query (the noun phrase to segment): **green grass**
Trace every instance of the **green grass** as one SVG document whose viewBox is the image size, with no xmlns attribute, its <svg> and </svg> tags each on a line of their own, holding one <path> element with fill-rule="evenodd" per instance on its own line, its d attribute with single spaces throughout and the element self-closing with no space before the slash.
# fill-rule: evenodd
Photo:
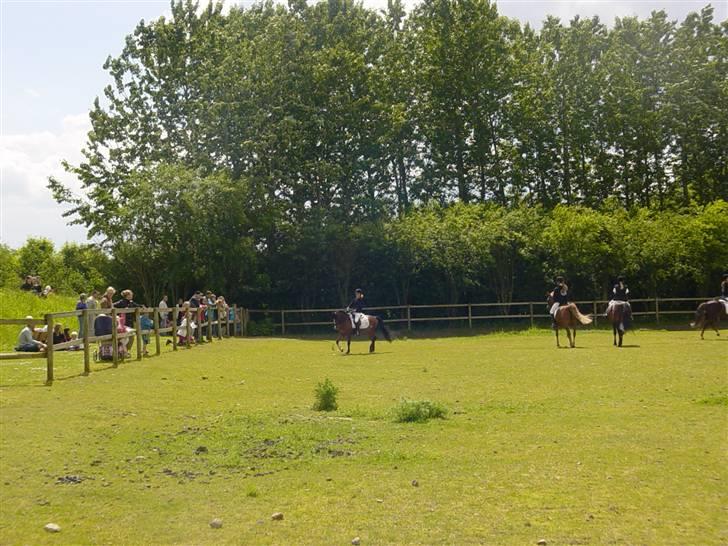
<svg viewBox="0 0 728 546">
<path fill-rule="evenodd" d="M 726 440 L 728 377 L 727 342 L 713 336 L 701 342 L 695 332 L 641 331 L 629 334 L 621 351 L 611 346 L 611 334 L 599 331 L 579 333 L 577 349 L 556 349 L 550 331 L 459 338 L 410 340 L 378 345 L 378 353 L 367 355 L 367 343 L 355 341 L 351 357 L 332 351 L 331 341 L 258 338 L 226 341 L 111 368 L 96 364 L 91 376 L 82 376 L 80 355 L 58 353 L 55 385 L 45 388 L 43 361 L 0 362 L 0 455 L 1 467 L 0 544 L 347 544 L 357 535 L 363 544 L 534 544 L 543 537 L 550 544 L 722 544 L 728 542 Z M 403 399 L 436 401 L 449 409 L 448 417 L 423 423 L 394 423 L 391 410 Z M 313 389 L 326 377 L 338 387 L 338 412 L 318 413 L 311 408 Z M 62 533 L 49 536 L 42 527 L 51 521 L 62 526 Z M 212 518 L 222 518 L 223 529 L 210 529 Z M 271 514 L 281 511 L 286 519 L 271 522 Z"/>
<path fill-rule="evenodd" d="M 53 294 L 46 298 L 41 298 L 32 293 L 14 289 L 0 288 L 0 318 L 11 319 L 22 319 L 30 314 L 35 318 L 42 318 L 45 313 L 73 311 L 78 301 L 77 297 Z M 18 335 L 23 326 L 13 325 L 0 325 L 0 351 L 5 352 L 12 351 L 17 343 Z M 74 318 L 60 320 L 62 324 L 74 330 L 78 330 L 78 321 Z"/>
</svg>

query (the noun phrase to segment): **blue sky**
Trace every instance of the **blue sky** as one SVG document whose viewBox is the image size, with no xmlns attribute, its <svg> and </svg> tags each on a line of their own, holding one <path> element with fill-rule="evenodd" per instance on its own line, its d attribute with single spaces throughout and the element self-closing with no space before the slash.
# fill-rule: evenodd
<svg viewBox="0 0 728 546">
<path fill-rule="evenodd" d="M 107 56 L 120 54 L 125 38 L 141 19 L 150 20 L 169 13 L 169 1 L 162 0 L 0 0 L 0 167 L 2 171 L 2 186 L 0 190 L 0 241 L 14 247 L 21 246 L 28 236 L 45 236 L 60 244 L 66 241 L 86 241 L 85 231 L 78 226 L 69 227 L 61 215 L 64 209 L 53 201 L 45 188 L 47 177 L 54 174 L 74 187 L 76 183 L 64 173 L 60 165 L 61 159 L 77 162 L 89 127 L 87 114 L 96 96 L 100 95 L 109 78 L 102 67 Z M 598 14 L 608 24 L 617 16 L 635 15 L 646 18 L 652 10 L 665 9 L 672 19 L 682 20 L 688 12 L 699 10 L 706 2 L 702 0 L 622 1 L 502 0 L 497 4 L 501 13 L 538 26 L 548 13 L 567 21 L 577 14 L 586 17 Z M 713 2 L 717 21 L 728 18 L 728 3 Z M 365 5 L 380 9 L 386 7 L 386 0 L 364 0 Z"/>
</svg>

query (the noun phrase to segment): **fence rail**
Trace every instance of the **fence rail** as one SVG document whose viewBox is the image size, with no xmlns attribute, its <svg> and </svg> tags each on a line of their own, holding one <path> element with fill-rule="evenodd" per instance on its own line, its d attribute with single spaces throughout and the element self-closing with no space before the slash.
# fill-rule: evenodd
<svg viewBox="0 0 728 546">
<path fill-rule="evenodd" d="M 45 314 L 42 319 L 0 319 L 0 325 L 44 325 L 47 337 L 45 352 L 16 352 L 0 354 L 0 360 L 35 358 L 45 358 L 47 363 L 46 370 L 46 383 L 51 384 L 54 379 L 54 356 L 57 351 L 78 348 L 83 350 L 84 374 L 91 373 L 91 345 L 110 341 L 112 345 L 112 365 L 116 367 L 120 361 L 119 342 L 125 339 L 132 339 L 136 341 L 136 360 L 143 359 L 143 336 L 149 336 L 149 346 L 154 335 L 156 356 L 161 354 L 161 334 L 170 333 L 173 352 L 179 349 L 177 320 L 182 315 L 195 320 L 196 328 L 191 328 L 190 319 L 186 321 L 186 335 L 181 337 L 184 341 L 182 345 L 191 348 L 193 338 L 198 343 L 202 341 L 212 342 L 216 337 L 219 341 L 225 337 L 240 337 L 246 335 L 247 323 L 247 312 L 236 305 L 225 310 L 214 307 L 200 308 L 166 307 L 168 308 L 151 307 L 92 309 Z M 63 318 L 78 318 L 81 336 L 77 339 L 54 344 L 53 339 L 54 324 Z M 91 335 L 95 317 L 106 314 L 111 317 L 112 330 L 110 334 L 100 335 Z M 120 331 L 120 318 L 129 315 L 134 315 L 133 326 L 126 326 L 125 331 Z M 145 329 L 141 328 L 141 316 L 151 314 L 153 327 Z M 171 317 L 171 326 L 160 326 L 160 316 Z"/>
<path fill-rule="evenodd" d="M 531 326 L 535 325 L 536 320 L 550 318 L 543 301 L 525 301 L 521 302 L 500 303 L 496 302 L 478 303 L 405 305 L 368 307 L 366 312 L 385 313 L 386 324 L 406 324 L 407 330 L 412 330 L 414 324 L 442 322 L 449 323 L 460 321 L 472 328 L 478 321 L 519 320 L 529 321 Z M 333 322 L 330 317 L 322 321 L 324 315 L 328 315 L 340 309 L 334 308 L 317 308 L 315 309 L 245 309 L 244 313 L 248 322 L 248 329 L 256 324 L 256 317 L 263 317 L 280 335 L 304 327 L 332 326 Z M 674 309 L 675 305 L 685 307 L 687 303 L 702 303 L 707 298 L 639 298 L 631 300 L 634 317 L 653 317 L 656 323 L 660 323 L 661 317 L 681 315 L 688 316 L 695 312 L 695 304 L 689 308 Z M 581 309 L 594 318 L 593 326 L 598 326 L 600 320 L 607 320 L 603 315 L 609 300 L 582 300 L 575 302 Z M 493 312 L 496 308 L 501 312 Z"/>
</svg>

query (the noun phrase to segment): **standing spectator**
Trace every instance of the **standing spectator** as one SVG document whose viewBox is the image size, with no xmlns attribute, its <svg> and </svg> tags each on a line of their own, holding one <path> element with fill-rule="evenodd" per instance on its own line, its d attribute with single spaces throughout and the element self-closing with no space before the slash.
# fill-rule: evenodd
<svg viewBox="0 0 728 546">
<path fill-rule="evenodd" d="M 161 300 L 158 305 L 159 309 L 160 328 L 166 328 L 168 321 L 168 297 L 167 295 L 163 295 Z"/>
<path fill-rule="evenodd" d="M 143 352 L 144 356 L 148 356 L 148 352 L 147 347 L 150 341 L 150 336 L 148 332 L 154 328 L 153 320 L 146 313 L 141 315 L 140 320 L 140 327 L 142 330 Z"/>
<path fill-rule="evenodd" d="M 99 299 L 99 293 L 97 290 L 93 290 L 90 296 L 86 299 L 87 310 L 92 311 L 98 308 L 99 304 L 98 297 Z M 89 319 L 87 325 L 90 337 L 95 336 L 94 325 L 95 314 L 92 312 L 90 312 L 88 316 Z"/>
<path fill-rule="evenodd" d="M 116 292 L 116 291 L 113 287 L 109 286 L 106 290 L 102 298 L 101 303 L 101 308 L 107 308 L 109 309 L 113 307 L 113 298 Z"/>
<path fill-rule="evenodd" d="M 79 335 L 83 338 L 86 330 L 86 323 L 85 318 L 83 315 L 83 311 L 88 308 L 86 301 L 88 296 L 84 293 L 79 294 L 79 300 L 76 305 L 76 310 L 81 312 L 82 314 L 78 316 L 79 330 Z"/>
<path fill-rule="evenodd" d="M 37 352 L 46 350 L 46 345 L 39 341 L 33 339 L 33 316 L 26 316 L 26 325 L 20 332 L 17 346 L 14 350 L 21 352 Z"/>
<path fill-rule="evenodd" d="M 120 309 L 131 309 L 143 306 L 133 301 L 133 293 L 129 288 L 121 292 L 122 298 L 113 304 L 113 307 Z M 126 327 L 126 331 L 129 332 L 135 328 L 135 317 L 133 313 L 129 313 L 125 314 L 120 314 L 119 319 L 120 325 Z M 133 345 L 134 339 L 135 338 L 131 337 L 127 348 L 130 351 Z"/>
</svg>

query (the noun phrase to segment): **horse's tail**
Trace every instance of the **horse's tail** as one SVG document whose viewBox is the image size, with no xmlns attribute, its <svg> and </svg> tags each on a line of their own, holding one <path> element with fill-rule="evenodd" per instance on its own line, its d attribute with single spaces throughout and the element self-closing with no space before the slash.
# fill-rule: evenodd
<svg viewBox="0 0 728 546">
<path fill-rule="evenodd" d="M 587 325 L 591 324 L 593 319 L 580 313 L 580 312 L 575 304 L 572 304 L 570 307 L 571 314 L 577 321 L 583 325 Z"/>
<path fill-rule="evenodd" d="M 701 303 L 696 310 L 695 317 L 694 321 L 689 324 L 693 328 L 701 326 L 705 320 L 707 312 L 707 307 L 706 303 Z"/>
<path fill-rule="evenodd" d="M 377 317 L 378 324 L 378 328 L 380 328 L 381 329 L 385 339 L 389 342 L 391 343 L 392 342 L 391 335 L 389 330 L 384 323 L 384 319 Z"/>
</svg>

